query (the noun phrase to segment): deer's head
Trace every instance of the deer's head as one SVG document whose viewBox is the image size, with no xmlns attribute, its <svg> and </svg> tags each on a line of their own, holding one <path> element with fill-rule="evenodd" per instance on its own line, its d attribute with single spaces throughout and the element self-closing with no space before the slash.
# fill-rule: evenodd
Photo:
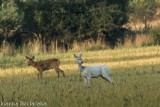
<svg viewBox="0 0 160 107">
<path fill-rule="evenodd" d="M 82 55 L 82 54 L 77 55 L 73 54 L 76 59 L 76 60 L 78 64 L 82 64 L 83 62 L 82 57 L 81 59 Z"/>
<path fill-rule="evenodd" d="M 28 66 L 30 66 L 34 64 L 34 56 L 30 57 L 26 56 L 26 59 L 28 59 Z"/>
</svg>

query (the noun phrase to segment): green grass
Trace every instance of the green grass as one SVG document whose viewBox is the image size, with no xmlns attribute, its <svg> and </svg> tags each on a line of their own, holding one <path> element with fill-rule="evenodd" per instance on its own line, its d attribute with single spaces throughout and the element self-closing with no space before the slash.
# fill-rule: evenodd
<svg viewBox="0 0 160 107">
<path fill-rule="evenodd" d="M 62 53 L 54 55 L 55 54 L 39 55 L 35 56 L 36 60 L 41 60 L 55 57 L 61 59 L 61 64 L 60 68 L 64 70 L 66 74 L 66 78 L 62 77 L 58 78 L 55 72 L 51 70 L 44 72 L 43 77 L 45 77 L 41 80 L 36 78 L 36 70 L 31 67 L 27 67 L 25 56 L 19 55 L 12 57 L 1 57 L 0 62 L 1 69 L 0 70 L 0 101 L 4 102 L 20 103 L 16 105 L 21 106 L 20 102 L 27 102 L 29 107 L 67 107 L 160 107 L 160 65 L 160 47 L 158 46 L 153 46 L 155 47 L 135 48 L 123 49 L 91 51 L 85 51 L 81 53 L 83 53 L 84 65 L 88 65 L 103 64 L 108 65 L 111 69 L 111 78 L 114 82 L 114 86 L 100 78 L 95 79 L 91 79 L 91 83 L 92 83 L 90 87 L 84 85 L 83 78 L 79 78 L 78 68 L 75 62 L 75 60 L 71 52 L 64 54 Z M 45 104 L 43 105 L 38 105 L 39 104 Z M 35 103 L 35 105 L 32 104 Z"/>
</svg>

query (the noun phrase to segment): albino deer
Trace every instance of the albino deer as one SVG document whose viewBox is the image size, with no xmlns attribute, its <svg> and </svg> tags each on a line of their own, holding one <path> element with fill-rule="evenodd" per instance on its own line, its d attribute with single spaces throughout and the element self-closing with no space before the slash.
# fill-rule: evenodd
<svg viewBox="0 0 160 107">
<path fill-rule="evenodd" d="M 31 57 L 31 58 L 27 56 L 26 55 L 26 59 L 28 59 L 28 66 L 32 66 L 38 70 L 38 74 L 37 75 L 39 79 L 39 77 L 42 78 L 42 75 L 43 71 L 51 69 L 54 69 L 58 75 L 58 79 L 61 72 L 65 78 L 65 76 L 64 71 L 59 68 L 60 62 L 58 59 L 50 59 L 42 61 L 35 62 L 34 60 L 34 56 Z"/>
<path fill-rule="evenodd" d="M 82 57 L 82 54 L 78 55 L 78 56 L 74 54 L 73 54 L 77 61 L 78 66 L 80 70 L 80 71 L 84 77 L 84 81 L 87 86 L 88 82 L 90 85 L 90 78 L 94 78 L 101 77 L 107 81 L 113 84 L 113 83 L 110 78 L 109 75 L 109 69 L 110 71 L 109 67 L 108 67 L 104 65 L 87 66 L 82 66 L 83 61 L 81 57 Z"/>
</svg>

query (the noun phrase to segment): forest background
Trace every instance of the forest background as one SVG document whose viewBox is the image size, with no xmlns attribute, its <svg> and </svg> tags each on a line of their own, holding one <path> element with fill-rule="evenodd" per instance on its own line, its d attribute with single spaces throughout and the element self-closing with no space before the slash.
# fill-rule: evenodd
<svg viewBox="0 0 160 107">
<path fill-rule="evenodd" d="M 1 55 L 13 55 L 17 53 L 28 53 L 32 54 L 47 53 L 54 53 L 81 50 L 92 50 L 112 48 L 131 47 L 137 47 L 155 45 L 160 45 L 160 2 L 159 0 L 99 0 L 0 0 L 0 49 Z"/>
</svg>

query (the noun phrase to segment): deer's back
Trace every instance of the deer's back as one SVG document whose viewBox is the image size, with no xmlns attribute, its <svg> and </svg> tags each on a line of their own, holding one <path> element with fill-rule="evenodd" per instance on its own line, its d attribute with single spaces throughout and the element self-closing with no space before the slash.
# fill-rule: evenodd
<svg viewBox="0 0 160 107">
<path fill-rule="evenodd" d="M 59 66 L 60 61 L 57 59 L 49 59 L 45 60 L 36 62 L 36 68 L 44 70 L 48 70 L 56 67 Z"/>
</svg>

